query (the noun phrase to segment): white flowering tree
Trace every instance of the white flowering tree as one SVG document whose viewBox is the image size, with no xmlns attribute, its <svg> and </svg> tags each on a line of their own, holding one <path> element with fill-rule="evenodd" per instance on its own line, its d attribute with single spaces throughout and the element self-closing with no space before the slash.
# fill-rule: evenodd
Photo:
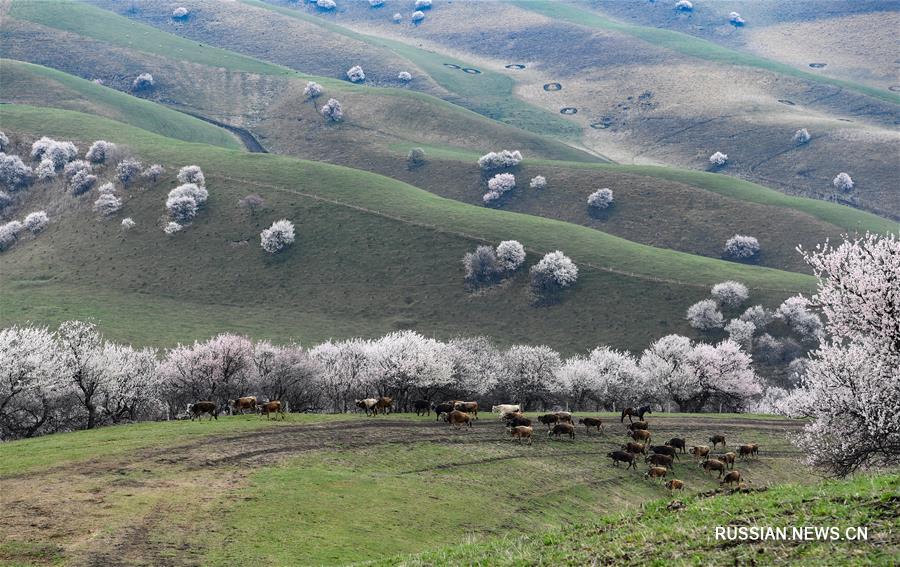
<svg viewBox="0 0 900 567">
<path fill-rule="evenodd" d="M 127 345 L 105 343 L 98 355 L 98 362 L 102 369 L 102 382 L 97 395 L 100 418 L 106 423 L 134 422 L 143 419 L 152 419 L 164 415 L 164 409 L 160 399 L 161 392 L 156 352 L 151 349 L 135 349 Z"/>
<path fill-rule="evenodd" d="M 339 122 L 343 120 L 343 112 L 341 103 L 336 99 L 330 98 L 327 102 L 320 110 L 321 115 L 331 122 Z"/>
<path fill-rule="evenodd" d="M 317 407 L 321 397 L 318 363 L 298 344 L 274 345 L 266 341 L 255 343 L 253 356 L 255 368 L 256 392 L 266 400 L 278 400 L 296 412 L 308 407 Z"/>
<path fill-rule="evenodd" d="M 96 164 L 102 164 L 107 162 L 112 157 L 116 150 L 116 144 L 103 140 L 96 140 L 90 147 L 85 155 L 85 159 L 90 162 Z"/>
<path fill-rule="evenodd" d="M 717 284 L 712 287 L 711 292 L 712 297 L 724 308 L 737 308 L 744 304 L 749 298 L 749 290 L 745 285 L 737 281 L 729 280 Z"/>
<path fill-rule="evenodd" d="M 519 164 L 523 159 L 520 151 L 503 150 L 499 152 L 490 152 L 480 157 L 477 162 L 480 168 L 485 171 L 513 167 Z"/>
<path fill-rule="evenodd" d="M 777 308 L 774 314 L 774 318 L 782 321 L 789 326 L 792 331 L 803 340 L 807 342 L 815 342 L 821 339 L 823 329 L 823 325 L 819 316 L 809 310 L 809 300 L 801 296 L 795 296 L 787 299 Z"/>
<path fill-rule="evenodd" d="M 796 131 L 792 139 L 793 142 L 798 145 L 806 144 L 810 141 L 811 137 L 808 130 L 806 128 L 802 128 Z"/>
<path fill-rule="evenodd" d="M 8 137 L 4 132 L 0 131 L 0 152 L 6 152 L 10 147 L 10 141 Z"/>
<path fill-rule="evenodd" d="M 844 192 L 848 192 L 852 191 L 855 185 L 851 177 L 845 172 L 841 172 L 833 179 L 833 183 L 834 187 L 840 191 Z"/>
<path fill-rule="evenodd" d="M 167 235 L 171 236 L 179 232 L 183 229 L 183 225 L 179 223 L 174 221 L 169 221 L 163 228 L 163 232 Z"/>
<path fill-rule="evenodd" d="M 34 175 L 32 168 L 24 163 L 20 157 L 0 152 L 0 185 L 10 192 L 18 191 L 32 182 Z"/>
<path fill-rule="evenodd" d="M 614 198 L 612 190 L 608 188 L 602 188 L 595 191 L 588 196 L 587 202 L 589 207 L 600 210 L 609 208 L 613 204 Z"/>
<path fill-rule="evenodd" d="M 132 91 L 142 91 L 151 89 L 154 87 L 155 83 L 153 76 L 149 73 L 145 72 L 139 74 L 134 80 L 132 84 Z"/>
<path fill-rule="evenodd" d="M 178 181 L 183 184 L 193 184 L 201 187 L 205 187 L 205 177 L 200 166 L 195 165 L 181 167 L 177 175 Z"/>
<path fill-rule="evenodd" d="M 538 175 L 532 178 L 529 185 L 530 189 L 542 189 L 546 188 L 547 184 L 546 177 Z"/>
<path fill-rule="evenodd" d="M 462 260 L 465 272 L 465 280 L 468 285 L 475 286 L 489 285 L 495 281 L 501 272 L 496 254 L 493 248 L 489 246 L 483 245 L 477 247 L 474 252 L 470 252 L 465 254 Z"/>
<path fill-rule="evenodd" d="M 498 378 L 503 368 L 503 355 L 486 337 L 463 337 L 451 340 L 448 344 L 448 354 L 450 358 L 451 370 L 451 387 L 455 395 L 459 395 L 464 397 L 484 395 L 496 387 Z"/>
<path fill-rule="evenodd" d="M 412 77 L 411 73 L 410 73 L 406 71 L 401 71 L 398 75 L 397 79 L 404 83 L 407 83 L 411 81 L 413 77 Z"/>
<path fill-rule="evenodd" d="M 267 253 L 274 254 L 279 253 L 295 242 L 295 232 L 293 223 L 285 219 L 282 219 L 274 222 L 269 228 L 265 229 L 260 233 L 261 246 Z"/>
<path fill-rule="evenodd" d="M 412 12 L 411 21 L 415 24 L 417 24 L 423 20 L 424 20 L 425 16 L 424 12 L 420 10 L 419 10 Z"/>
<path fill-rule="evenodd" d="M 178 20 L 187 18 L 190 12 L 187 8 L 179 6 L 174 9 L 172 13 L 172 18 Z"/>
<path fill-rule="evenodd" d="M 706 331 L 722 327 L 724 324 L 724 317 L 718 307 L 716 301 L 710 299 L 706 299 L 697 302 L 689 307 L 686 314 L 686 318 L 691 326 L 699 330 Z"/>
<path fill-rule="evenodd" d="M 522 244 L 514 239 L 500 242 L 496 249 L 496 257 L 499 268 L 505 272 L 509 273 L 514 272 L 520 268 L 524 263 L 526 258 L 526 253 Z"/>
<path fill-rule="evenodd" d="M 688 0 L 678 0 L 675 5 L 676 10 L 685 12 L 689 12 L 693 10 L 693 3 Z"/>
<path fill-rule="evenodd" d="M 116 178 L 121 182 L 123 186 L 126 186 L 137 178 L 141 174 L 142 164 L 138 161 L 130 158 L 126 158 L 119 162 L 116 167 Z"/>
<path fill-rule="evenodd" d="M 141 173 L 142 177 L 154 183 L 165 173 L 165 168 L 160 164 L 152 164 Z"/>
<path fill-rule="evenodd" d="M 760 251 L 760 246 L 759 242 L 755 237 L 751 236 L 736 234 L 726 241 L 723 251 L 723 256 L 730 259 L 739 260 L 748 260 L 757 256 Z"/>
<path fill-rule="evenodd" d="M 125 217 L 121 222 L 121 226 L 122 230 L 127 231 L 132 229 L 137 223 L 130 217 Z"/>
<path fill-rule="evenodd" d="M 318 83 L 314 81 L 308 81 L 308 82 L 304 89 L 303 93 L 306 98 L 312 100 L 318 98 L 322 94 L 324 90 L 322 86 Z"/>
<path fill-rule="evenodd" d="M 91 190 L 98 181 L 98 177 L 85 170 L 81 170 L 74 174 L 69 183 L 69 187 L 73 195 L 77 196 L 86 193 Z"/>
<path fill-rule="evenodd" d="M 900 321 L 900 241 L 896 235 L 868 235 L 847 240 L 836 246 L 826 243 L 810 251 L 801 251 L 818 279 L 817 293 L 812 297 L 812 303 L 820 308 L 826 317 L 825 329 L 827 338 L 811 356 L 795 411 L 813 418 L 798 440 L 812 464 L 825 467 L 837 475 L 844 476 L 866 466 L 894 467 L 900 463 Z"/>
<path fill-rule="evenodd" d="M 739 345 L 745 350 L 750 351 L 753 345 L 753 338 L 756 331 L 756 325 L 752 322 L 739 319 L 732 319 L 723 329 L 728 333 L 731 340 Z"/>
<path fill-rule="evenodd" d="M 497 200 L 505 194 L 515 188 L 516 184 L 516 180 L 514 175 L 510 173 L 499 173 L 488 180 L 488 192 L 484 195 L 483 199 L 486 204 Z"/>
<path fill-rule="evenodd" d="M 717 151 L 710 156 L 709 159 L 710 164 L 715 167 L 719 167 L 724 166 L 727 162 L 728 158 L 727 154 Z"/>
<path fill-rule="evenodd" d="M 556 251 L 548 253 L 536 264 L 530 270 L 532 290 L 537 294 L 543 296 L 552 295 L 575 284 L 578 277 L 578 269 L 575 263 L 562 252 Z"/>
<path fill-rule="evenodd" d="M 327 11 L 335 10 L 337 6 L 335 0 L 316 0 L 316 5 L 319 9 Z"/>
<path fill-rule="evenodd" d="M 557 373 L 562 363 L 559 354 L 551 348 L 546 346 L 534 346 L 518 345 L 510 348 L 503 354 L 503 368 L 498 381 L 498 388 L 505 394 L 507 399 L 516 400 L 525 410 L 535 402 L 540 402 L 545 405 L 553 392 L 559 389 L 556 384 Z"/>
<path fill-rule="evenodd" d="M 453 364 L 447 344 L 420 335 L 412 331 L 400 331 L 392 333 L 372 342 L 370 351 L 369 378 L 368 382 L 378 395 L 388 395 L 394 398 L 396 406 L 402 409 L 408 407 L 412 394 L 419 398 L 431 399 L 435 393 L 449 386 L 453 380 Z"/>
<path fill-rule="evenodd" d="M 67 321 L 61 324 L 57 332 L 58 347 L 62 358 L 63 380 L 71 387 L 86 416 L 85 428 L 91 429 L 99 425 L 100 411 L 98 395 L 103 387 L 105 369 L 101 355 L 103 351 L 103 340 L 94 323 L 79 321 Z"/>
<path fill-rule="evenodd" d="M 23 224 L 28 230 L 34 234 L 41 232 L 49 223 L 49 216 L 44 210 L 30 213 L 26 216 Z"/>
<path fill-rule="evenodd" d="M 101 193 L 93 205 L 93 211 L 104 217 L 113 215 L 121 209 L 122 205 L 121 199 L 112 193 Z"/>
<path fill-rule="evenodd" d="M 347 78 L 353 83 L 357 83 L 365 81 L 366 76 L 361 66 L 355 65 L 349 69 L 346 73 Z"/>
<path fill-rule="evenodd" d="M 332 411 L 339 412 L 347 412 L 351 407 L 354 395 L 360 395 L 365 397 L 366 383 L 370 361 L 370 342 L 360 339 L 352 339 L 347 341 L 337 342 L 328 341 L 317 346 L 310 351 L 310 357 L 317 363 L 320 370 L 320 379 L 326 401 L 330 401 Z"/>
<path fill-rule="evenodd" d="M 0 251 L 6 250 L 16 243 L 20 234 L 24 228 L 24 224 L 19 221 L 13 220 L 0 225 Z"/>
</svg>

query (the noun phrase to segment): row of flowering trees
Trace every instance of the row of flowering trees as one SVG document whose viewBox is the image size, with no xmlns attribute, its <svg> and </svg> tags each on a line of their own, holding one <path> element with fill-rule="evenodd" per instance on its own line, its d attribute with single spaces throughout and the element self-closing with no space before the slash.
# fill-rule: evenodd
<svg viewBox="0 0 900 567">
<path fill-rule="evenodd" d="M 750 358 L 731 340 L 715 345 L 695 344 L 685 337 L 670 335 L 655 342 L 638 358 L 605 347 L 565 360 L 551 347 L 522 345 L 500 350 L 483 336 L 440 341 L 409 331 L 396 332 L 374 340 L 329 341 L 308 350 L 296 344 L 276 345 L 228 333 L 161 353 L 105 341 L 92 322 L 68 321 L 55 331 L 33 327 L 11 327 L 0 331 L 0 431 L 4 438 L 28 437 L 49 432 L 94 427 L 105 424 L 176 417 L 196 400 L 214 400 L 221 404 L 243 395 L 254 395 L 263 400 L 280 399 L 295 411 L 312 407 L 340 413 L 353 408 L 353 399 L 388 394 L 402 410 L 418 399 L 437 400 L 447 398 L 518 402 L 532 409 L 560 406 L 572 408 L 616 410 L 627 404 L 655 402 L 691 411 L 726 408 L 740 410 L 763 390 L 750 365 Z"/>
</svg>

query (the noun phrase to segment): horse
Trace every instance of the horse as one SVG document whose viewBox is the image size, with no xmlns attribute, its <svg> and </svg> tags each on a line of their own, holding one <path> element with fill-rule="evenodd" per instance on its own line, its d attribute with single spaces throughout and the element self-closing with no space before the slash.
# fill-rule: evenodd
<svg viewBox="0 0 900 567">
<path fill-rule="evenodd" d="M 632 416 L 637 416 L 641 422 L 643 421 L 645 413 L 646 414 L 652 413 L 651 406 L 646 405 L 636 409 L 631 407 L 628 407 L 622 410 L 620 422 L 624 423 L 624 418 L 628 416 L 630 423 L 633 422 Z"/>
</svg>

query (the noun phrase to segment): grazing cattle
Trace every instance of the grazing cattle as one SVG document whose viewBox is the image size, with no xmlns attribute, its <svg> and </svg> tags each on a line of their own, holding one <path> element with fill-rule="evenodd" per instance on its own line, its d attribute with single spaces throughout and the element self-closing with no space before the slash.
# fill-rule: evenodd
<svg viewBox="0 0 900 567">
<path fill-rule="evenodd" d="M 656 445 L 649 448 L 654 453 L 667 455 L 675 459 L 681 460 L 678 456 L 677 451 L 673 447 L 666 445 Z"/>
<path fill-rule="evenodd" d="M 733 489 L 733 491 L 745 493 L 749 493 L 751 490 L 750 485 L 749 487 L 750 482 L 748 481 L 746 482 L 740 482 L 737 486 L 737 487 Z"/>
<path fill-rule="evenodd" d="M 646 454 L 646 445 L 639 443 L 633 442 L 629 442 L 623 446 L 622 444 L 622 449 L 628 452 L 639 454 Z"/>
<path fill-rule="evenodd" d="M 454 409 L 460 411 L 468 413 L 474 416 L 475 419 L 478 419 L 478 403 L 474 401 L 470 402 L 459 401 L 454 404 Z"/>
<path fill-rule="evenodd" d="M 645 478 L 662 478 L 666 477 L 669 471 L 666 467 L 651 467 L 645 475 Z"/>
<path fill-rule="evenodd" d="M 732 469 L 734 468 L 735 459 L 736 455 L 732 452 L 729 452 L 722 455 L 717 456 L 716 459 L 722 461 Z"/>
<path fill-rule="evenodd" d="M 369 415 L 371 411 L 373 416 L 377 412 L 376 407 L 378 400 L 375 398 L 369 398 L 365 399 L 358 399 L 354 400 L 355 405 L 357 408 L 364 409 L 366 415 Z"/>
<path fill-rule="evenodd" d="M 259 405 L 260 413 L 260 418 L 264 414 L 269 420 L 270 414 L 275 414 L 276 420 L 280 414 L 283 421 L 285 418 L 285 414 L 281 402 L 276 400 L 277 401 L 270 401 Z"/>
<path fill-rule="evenodd" d="M 548 426 L 548 431 L 551 425 L 559 423 L 559 416 L 556 414 L 546 414 L 537 417 L 538 421 Z"/>
<path fill-rule="evenodd" d="M 558 423 L 548 432 L 548 436 L 555 437 L 559 438 L 560 435 L 568 435 L 571 439 L 575 439 L 575 427 L 570 423 Z"/>
<path fill-rule="evenodd" d="M 720 484 L 728 484 L 729 486 L 734 483 L 739 484 L 741 480 L 741 475 L 740 471 L 732 470 L 725 475 Z"/>
<path fill-rule="evenodd" d="M 191 414 L 191 422 L 195 419 L 202 420 L 202 414 L 207 413 L 210 415 L 210 421 L 214 418 L 217 420 L 218 409 L 217 404 L 211 401 L 198 401 L 190 406 L 189 410 Z"/>
<path fill-rule="evenodd" d="M 427 400 L 418 400 L 413 403 L 413 407 L 417 415 L 417 416 L 426 415 L 430 415 L 431 410 L 432 406 L 431 402 Z"/>
<path fill-rule="evenodd" d="M 714 459 L 710 459 L 704 462 L 700 465 L 707 473 L 713 470 L 715 470 L 719 472 L 718 478 L 721 478 L 725 471 L 725 464 L 721 461 Z"/>
<path fill-rule="evenodd" d="M 599 418 L 586 417 L 578 420 L 578 424 L 586 426 L 586 431 L 589 435 L 589 432 L 592 427 L 596 427 L 597 431 L 602 433 L 603 429 L 602 420 Z"/>
<path fill-rule="evenodd" d="M 520 414 L 518 414 L 513 417 L 507 420 L 507 426 L 510 427 L 526 426 L 530 427 L 532 424 L 532 420 L 524 417 Z"/>
<path fill-rule="evenodd" d="M 665 487 L 670 491 L 680 490 L 683 491 L 684 489 L 684 482 L 680 480 L 676 479 L 671 479 L 665 483 Z"/>
<path fill-rule="evenodd" d="M 710 437 L 709 440 L 713 445 L 714 450 L 720 442 L 723 446 L 727 446 L 726 440 L 724 435 L 718 434 Z"/>
<path fill-rule="evenodd" d="M 649 442 L 651 439 L 651 435 L 650 431 L 646 430 L 636 430 L 631 433 L 630 437 L 636 441 Z"/>
<path fill-rule="evenodd" d="M 630 422 L 632 422 L 632 416 L 637 416 L 641 422 L 643 421 L 645 413 L 646 414 L 652 413 L 650 405 L 646 405 L 636 409 L 630 407 L 623 409 L 621 416 L 620 422 L 624 422 L 624 418 L 628 417 Z"/>
<path fill-rule="evenodd" d="M 632 468 L 636 469 L 635 455 L 632 453 L 624 451 L 614 451 L 606 454 L 610 458 L 613 460 L 615 466 L 618 467 L 618 462 L 623 462 L 627 463 L 626 469 L 628 468 Z"/>
<path fill-rule="evenodd" d="M 383 414 L 388 414 L 392 412 L 393 408 L 393 398 L 384 396 L 379 398 L 376 402 L 374 409 L 376 416 L 379 411 Z"/>
<path fill-rule="evenodd" d="M 753 452 L 753 448 L 752 445 L 746 444 L 741 446 L 740 444 L 738 454 L 739 452 L 739 457 L 743 460 L 746 456 L 751 456 Z"/>
<path fill-rule="evenodd" d="M 257 407 L 257 401 L 256 397 L 249 396 L 247 397 L 243 397 L 236 399 L 232 402 L 232 406 L 235 412 L 239 412 L 243 414 L 245 410 L 250 409 L 248 410 L 256 411 Z"/>
<path fill-rule="evenodd" d="M 435 406 L 434 410 L 436 414 L 436 422 L 440 419 L 443 414 L 448 414 L 453 411 L 453 404 L 449 402 L 445 402 Z"/>
<path fill-rule="evenodd" d="M 574 425 L 573 417 L 571 413 L 563 411 L 558 412 L 554 412 L 558 419 L 558 423 L 569 423 Z"/>
<path fill-rule="evenodd" d="M 631 431 L 640 430 L 649 430 L 649 423 L 645 421 L 634 422 L 630 423 L 627 429 Z"/>
<path fill-rule="evenodd" d="M 709 456 L 710 449 L 708 446 L 694 446 L 690 451 L 694 458 L 698 460 Z"/>
<path fill-rule="evenodd" d="M 528 439 L 528 444 L 531 445 L 533 440 L 532 436 L 533 432 L 533 428 L 528 426 L 515 426 L 510 429 L 510 433 L 512 437 L 520 442 L 524 439 Z"/>
<path fill-rule="evenodd" d="M 455 426 L 460 429 L 464 424 L 471 428 L 472 426 L 472 419 L 470 415 L 466 413 L 456 410 L 452 410 L 448 415 L 447 419 L 448 423 L 451 427 Z"/>
<path fill-rule="evenodd" d="M 682 454 L 685 452 L 686 440 L 682 438 L 673 438 L 668 441 L 665 444 L 677 449 L 681 449 Z"/>
<path fill-rule="evenodd" d="M 521 412 L 521 405 L 517 404 L 501 404 L 492 406 L 491 413 L 498 413 L 501 417 L 508 413 L 516 413 Z"/>
<path fill-rule="evenodd" d="M 751 443 L 752 451 L 751 456 L 758 456 L 759 454 L 759 444 L 753 443 L 752 445 Z"/>
<path fill-rule="evenodd" d="M 645 457 L 645 462 L 653 465 L 654 466 L 664 466 L 668 468 L 674 469 L 674 461 L 672 457 L 667 455 L 659 454 L 653 454 Z"/>
</svg>

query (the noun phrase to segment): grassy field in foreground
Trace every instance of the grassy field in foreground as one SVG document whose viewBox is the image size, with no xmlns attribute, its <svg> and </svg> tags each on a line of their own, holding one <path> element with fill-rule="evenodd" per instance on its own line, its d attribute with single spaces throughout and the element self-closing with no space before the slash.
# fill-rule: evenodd
<svg viewBox="0 0 900 567">
<path fill-rule="evenodd" d="M 687 506 L 682 510 L 668 510 L 669 498 L 647 504 L 641 512 L 613 515 L 572 527 L 531 536 L 510 536 L 493 541 L 452 547 L 402 560 L 398 558 L 373 564 L 415 566 L 438 565 L 597 565 L 634 564 L 659 566 L 677 564 L 704 565 L 894 565 L 900 552 L 900 474 L 870 476 L 862 474 L 848 481 L 830 481 L 812 485 L 788 484 L 774 487 L 765 492 L 710 497 L 698 495 L 682 499 Z M 810 526 L 839 528 L 842 538 L 847 528 L 867 527 L 867 541 L 715 541 L 716 526 L 786 528 Z"/>
<path fill-rule="evenodd" d="M 516 4 L 549 17 L 563 19 L 581 25 L 623 32 L 658 46 L 670 49 L 697 58 L 716 62 L 753 67 L 814 82 L 824 83 L 847 89 L 895 104 L 900 104 L 900 95 L 888 91 L 849 81 L 807 72 L 789 65 L 719 45 L 709 41 L 676 31 L 624 23 L 607 18 L 597 13 L 573 5 L 543 0 L 515 0 Z"/>
<path fill-rule="evenodd" d="M 550 441 L 539 427 L 533 446 L 513 443 L 493 415 L 485 414 L 472 429 L 457 431 L 429 416 L 395 415 L 375 418 L 355 415 L 293 415 L 285 422 L 265 421 L 254 415 L 225 417 L 215 421 L 146 423 L 55 435 L 0 445 L 6 521 L 0 524 L 0 564 L 44 563 L 67 564 L 159 564 L 176 565 L 341 564 L 371 561 L 399 562 L 402 556 L 464 543 L 487 543 L 506 536 L 534 535 L 625 509 L 636 515 L 642 504 L 667 496 L 662 484 L 643 479 L 644 464 L 636 471 L 613 467 L 604 454 L 625 441 L 624 428 L 613 415 L 603 435 L 578 433 L 575 440 Z M 760 457 L 736 465 L 757 486 L 773 486 L 796 478 L 799 457 L 789 440 L 801 423 L 769 416 L 660 414 L 649 418 L 660 439 L 677 435 L 697 444 L 714 432 L 726 433 L 731 443 L 758 441 L 764 449 Z M 687 496 L 709 491 L 719 486 L 685 455 L 675 466 L 676 475 L 687 482 Z M 431 564 L 459 564 L 438 559 Z"/>
</svg>

